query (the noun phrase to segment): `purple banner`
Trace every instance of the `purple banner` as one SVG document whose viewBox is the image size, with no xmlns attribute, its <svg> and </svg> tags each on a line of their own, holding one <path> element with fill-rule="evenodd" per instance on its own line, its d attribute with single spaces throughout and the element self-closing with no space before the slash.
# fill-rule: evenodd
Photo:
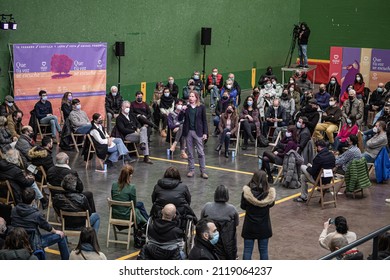
<svg viewBox="0 0 390 280">
<path fill-rule="evenodd" d="M 373 49 L 372 51 L 371 60 L 371 71 L 386 72 L 390 72 L 390 50 L 377 49 Z"/>
<path fill-rule="evenodd" d="M 68 71 L 99 70 L 106 70 L 106 57 L 107 43 L 54 43 L 50 44 L 13 44 L 14 64 L 14 73 L 20 73 L 43 72 L 56 72 L 56 64 L 61 63 Z M 28 61 L 19 59 L 19 58 L 29 57 Z"/>
<path fill-rule="evenodd" d="M 360 72 L 360 67 L 361 49 L 359 48 L 343 48 L 343 66 L 341 83 L 342 83 L 341 93 L 343 93 L 346 89 L 349 84 L 353 84 L 356 76 L 356 74 Z"/>
</svg>

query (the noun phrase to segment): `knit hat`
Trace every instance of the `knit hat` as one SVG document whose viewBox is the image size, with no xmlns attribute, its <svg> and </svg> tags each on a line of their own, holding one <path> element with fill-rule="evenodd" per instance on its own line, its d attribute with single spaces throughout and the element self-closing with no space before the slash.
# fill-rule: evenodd
<svg viewBox="0 0 390 280">
<path fill-rule="evenodd" d="M 6 96 L 5 97 L 5 101 L 10 102 L 14 102 L 14 98 L 12 96 L 8 95 Z"/>
</svg>

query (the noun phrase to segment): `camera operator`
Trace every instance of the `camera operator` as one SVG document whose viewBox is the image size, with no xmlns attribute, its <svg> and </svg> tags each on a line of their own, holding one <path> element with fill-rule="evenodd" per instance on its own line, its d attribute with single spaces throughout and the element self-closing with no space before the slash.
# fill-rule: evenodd
<svg viewBox="0 0 390 280">
<path fill-rule="evenodd" d="M 300 60 L 300 63 L 298 67 L 303 68 L 308 68 L 307 48 L 309 36 L 310 36 L 310 30 L 308 26 L 305 22 L 302 22 L 299 27 L 298 44 L 298 52 Z"/>
<path fill-rule="evenodd" d="M 356 233 L 349 231 L 347 223 L 346 218 L 342 216 L 339 216 L 334 219 L 328 219 L 324 224 L 324 228 L 320 235 L 319 240 L 320 246 L 324 248 L 325 249 L 330 250 L 330 243 L 333 237 L 337 235 L 341 235 L 345 237 L 347 239 L 348 243 L 351 243 L 357 239 L 357 237 Z M 330 225 L 334 225 L 336 227 L 336 231 L 329 233 L 328 234 L 328 229 Z"/>
</svg>

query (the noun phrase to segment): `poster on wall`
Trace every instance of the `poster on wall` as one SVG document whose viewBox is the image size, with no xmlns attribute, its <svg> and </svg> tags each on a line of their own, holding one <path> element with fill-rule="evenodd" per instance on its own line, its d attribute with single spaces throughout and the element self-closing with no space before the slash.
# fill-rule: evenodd
<svg viewBox="0 0 390 280">
<path fill-rule="evenodd" d="M 48 94 L 48 100 L 52 103 L 53 112 L 60 120 L 60 110 L 62 98 L 65 92 L 72 91 L 73 98 L 77 98 L 81 100 L 82 108 L 91 119 L 93 113 L 98 112 L 104 115 L 104 105 L 106 85 L 106 75 L 107 43 L 42 43 L 37 44 L 13 44 L 14 78 L 14 89 L 15 101 L 24 114 L 29 117 L 29 113 L 34 107 L 35 103 L 39 101 L 39 90 L 45 90 Z M 29 120 L 24 120 L 25 124 Z"/>
<path fill-rule="evenodd" d="M 390 79 L 390 50 L 379 49 L 361 48 L 335 47 L 331 47 L 330 54 L 330 61 L 329 78 L 332 76 L 336 76 L 341 85 L 341 92 L 344 92 L 349 84 L 353 84 L 357 73 L 361 73 L 366 87 L 370 88 L 371 91 L 375 90 L 380 82 L 387 83 Z"/>
</svg>

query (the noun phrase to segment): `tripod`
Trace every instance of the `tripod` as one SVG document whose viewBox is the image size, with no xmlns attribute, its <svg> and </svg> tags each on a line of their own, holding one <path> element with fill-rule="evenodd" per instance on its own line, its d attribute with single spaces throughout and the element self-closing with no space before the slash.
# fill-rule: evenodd
<svg viewBox="0 0 390 280">
<path fill-rule="evenodd" d="M 286 64 L 283 64 L 289 68 L 291 67 L 291 63 L 292 59 L 296 44 L 297 44 L 297 39 L 299 35 L 299 31 L 297 30 L 297 26 L 295 26 L 293 31 L 292 34 L 292 38 L 288 54 L 286 58 L 285 63 Z M 288 60 L 288 65 L 287 63 Z"/>
</svg>

